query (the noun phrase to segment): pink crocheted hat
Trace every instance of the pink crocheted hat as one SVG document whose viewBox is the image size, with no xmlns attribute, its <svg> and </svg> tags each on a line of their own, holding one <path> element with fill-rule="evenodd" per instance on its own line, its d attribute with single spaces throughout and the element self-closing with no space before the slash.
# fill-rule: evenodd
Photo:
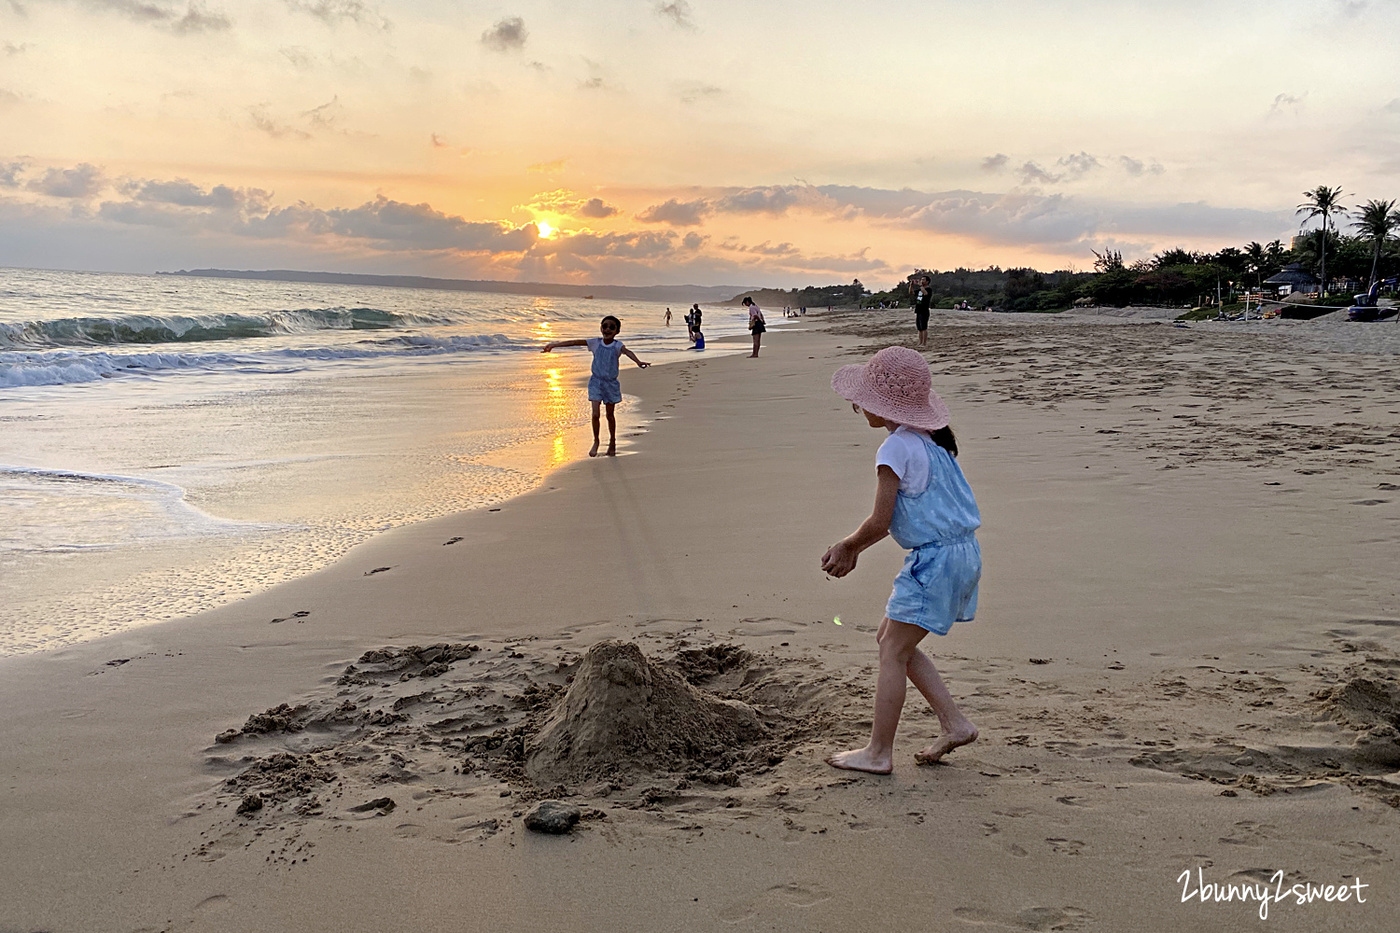
<svg viewBox="0 0 1400 933">
<path fill-rule="evenodd" d="M 919 352 L 907 347 L 888 347 L 876 353 L 868 363 L 843 366 L 832 377 L 832 387 L 840 395 L 870 413 L 897 423 L 931 431 L 950 425 L 950 414 L 947 406 L 932 389 L 928 365 Z"/>
</svg>

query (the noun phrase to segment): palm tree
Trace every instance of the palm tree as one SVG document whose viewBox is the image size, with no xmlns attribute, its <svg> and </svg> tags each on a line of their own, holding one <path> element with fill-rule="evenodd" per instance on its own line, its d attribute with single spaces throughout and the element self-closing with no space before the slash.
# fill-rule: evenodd
<svg viewBox="0 0 1400 933">
<path fill-rule="evenodd" d="M 1249 270 L 1256 274 L 1257 286 L 1262 292 L 1262 274 L 1266 259 L 1265 247 L 1256 241 L 1252 241 L 1245 247 L 1244 254 Z"/>
<path fill-rule="evenodd" d="M 1373 241 L 1373 262 L 1368 289 L 1375 283 L 1379 256 L 1386 242 L 1400 225 L 1400 211 L 1395 210 L 1396 200 L 1385 201 L 1372 199 L 1353 213 L 1355 220 L 1354 226 L 1360 230 L 1362 235 Z"/>
<path fill-rule="evenodd" d="M 1305 201 L 1299 205 L 1296 213 L 1306 215 L 1304 221 L 1317 217 L 1322 217 L 1322 235 L 1320 239 L 1320 265 L 1321 295 L 1325 301 L 1327 281 L 1326 270 L 1326 242 L 1331 215 L 1345 213 L 1345 207 L 1339 202 L 1343 195 L 1340 187 L 1319 186 L 1305 193 Z"/>
</svg>

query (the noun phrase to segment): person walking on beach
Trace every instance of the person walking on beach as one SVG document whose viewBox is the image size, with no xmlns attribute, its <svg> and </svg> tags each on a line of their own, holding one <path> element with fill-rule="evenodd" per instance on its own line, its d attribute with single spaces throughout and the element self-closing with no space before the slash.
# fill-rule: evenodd
<svg viewBox="0 0 1400 933">
<path fill-rule="evenodd" d="M 894 740 L 906 694 L 906 680 L 912 681 L 934 710 L 942 727 L 939 738 L 914 756 L 918 764 L 934 764 L 952 750 L 977 739 L 978 729 L 958 708 L 931 659 L 918 646 L 928 633 L 946 635 L 954 623 L 974 619 L 981 568 L 980 547 L 975 536 L 981 518 L 972 492 L 955 459 L 958 451 L 946 405 L 931 388 L 929 369 L 920 352 L 908 347 L 889 347 L 878 352 L 868 363 L 844 366 L 833 377 L 832 386 L 872 427 L 889 431 L 877 454 L 877 489 L 873 512 L 853 533 L 829 548 L 821 558 L 821 569 L 833 577 L 842 578 L 855 568 L 859 554 L 888 535 L 910 551 L 894 583 L 877 635 L 879 666 L 871 738 L 865 747 L 834 754 L 825 760 L 836 768 L 882 774 L 892 772 Z"/>
<path fill-rule="evenodd" d="M 917 282 L 911 280 L 908 286 L 915 312 L 916 328 L 918 335 L 918 345 L 922 347 L 927 345 L 927 330 L 930 312 L 931 298 L 931 279 L 926 275 L 918 278 Z"/>
<path fill-rule="evenodd" d="M 665 313 L 665 323 L 668 327 L 671 323 L 672 313 L 668 306 Z"/>
<path fill-rule="evenodd" d="M 588 395 L 592 408 L 593 443 L 588 455 L 596 458 L 600 444 L 600 407 L 605 405 L 610 440 L 606 452 L 607 456 L 616 456 L 615 405 L 622 400 L 619 379 L 619 357 L 625 354 L 641 368 L 646 368 L 651 364 L 642 361 L 617 338 L 621 328 L 621 320 L 612 315 L 606 315 L 600 322 L 601 337 L 549 342 L 541 350 L 547 354 L 555 348 L 585 346 L 593 353 L 592 369 L 588 385 Z"/>
<path fill-rule="evenodd" d="M 753 337 L 753 347 L 750 358 L 758 358 L 762 335 L 766 330 L 766 324 L 761 310 L 751 297 L 746 296 L 742 303 L 747 307 L 749 319 L 748 323 L 749 329 Z"/>
</svg>

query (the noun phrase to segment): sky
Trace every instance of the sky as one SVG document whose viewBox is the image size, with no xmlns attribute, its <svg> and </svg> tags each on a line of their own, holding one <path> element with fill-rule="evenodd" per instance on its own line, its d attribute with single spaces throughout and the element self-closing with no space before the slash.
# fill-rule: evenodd
<svg viewBox="0 0 1400 933">
<path fill-rule="evenodd" d="M 870 1 L 548 0 L 0 0 L 0 266 L 143 272 L 199 267 L 276 268 L 600 284 L 725 284 L 786 287 L 852 281 L 888 288 L 912 270 L 983 266 L 1092 269 L 1095 251 L 1115 249 L 1131 260 L 1171 247 L 1211 249 L 1296 235 L 1304 190 L 1339 184 L 1349 204 L 1400 197 L 1400 0 L 1162 0 L 1156 3 L 1042 0 Z"/>
</svg>

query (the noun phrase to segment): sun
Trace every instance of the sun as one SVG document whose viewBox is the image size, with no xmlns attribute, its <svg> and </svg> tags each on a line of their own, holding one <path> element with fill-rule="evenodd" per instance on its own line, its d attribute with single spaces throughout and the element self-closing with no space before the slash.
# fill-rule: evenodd
<svg viewBox="0 0 1400 933">
<path fill-rule="evenodd" d="M 549 239 L 553 237 L 557 234 L 557 228 L 544 221 L 536 221 L 535 224 L 537 228 L 539 237 L 545 239 Z"/>
</svg>

